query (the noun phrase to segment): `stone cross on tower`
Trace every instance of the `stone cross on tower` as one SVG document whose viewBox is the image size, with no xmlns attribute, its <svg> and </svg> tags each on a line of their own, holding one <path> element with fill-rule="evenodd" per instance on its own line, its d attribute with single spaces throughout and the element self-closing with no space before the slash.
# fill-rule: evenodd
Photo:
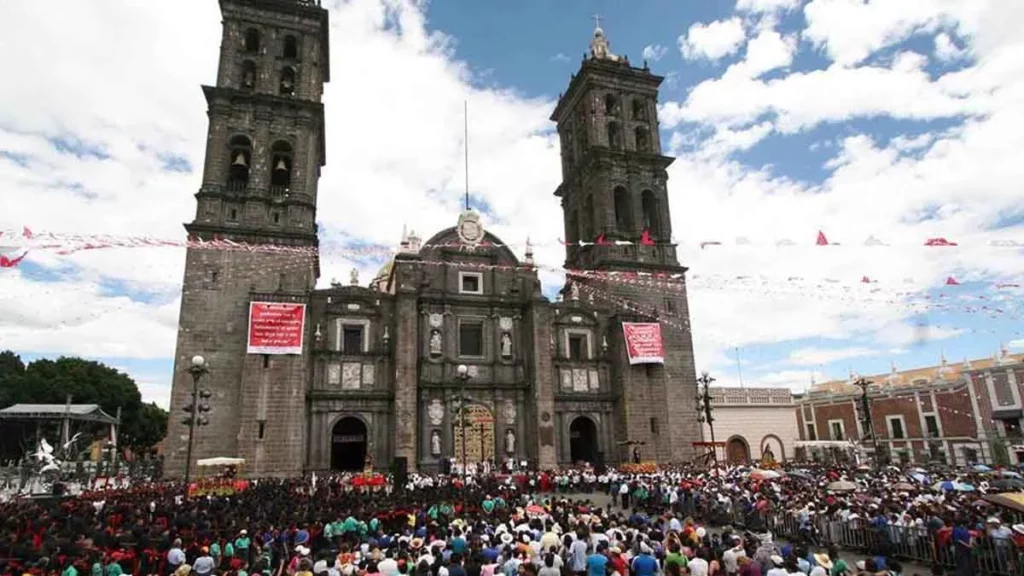
<svg viewBox="0 0 1024 576">
<path fill-rule="evenodd" d="M 601 28 L 600 23 L 601 17 L 599 14 L 595 14 L 591 17 L 594 19 L 595 23 L 595 29 L 599 29 Z"/>
</svg>

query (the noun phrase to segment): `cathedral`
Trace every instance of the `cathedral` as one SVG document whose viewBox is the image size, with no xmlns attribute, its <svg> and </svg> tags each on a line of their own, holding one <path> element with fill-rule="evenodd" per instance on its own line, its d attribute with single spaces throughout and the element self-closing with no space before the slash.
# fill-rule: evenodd
<svg viewBox="0 0 1024 576">
<path fill-rule="evenodd" d="M 330 79 L 328 12 L 315 0 L 221 0 L 223 31 L 216 84 L 204 87 L 209 119 L 206 155 L 194 220 L 185 226 L 192 241 L 186 255 L 165 466 L 169 476 L 182 476 L 186 461 L 219 456 L 245 458 L 245 476 L 293 476 L 309 472 L 402 466 L 411 471 L 438 471 L 448 462 L 524 462 L 540 470 L 582 462 L 610 465 L 630 461 L 678 462 L 692 458 L 702 434 L 695 409 L 696 384 L 685 283 L 667 291 L 613 280 L 621 272 L 684 274 L 672 241 L 666 169 L 674 159 L 661 154 L 657 114 L 658 89 L 663 78 L 614 54 L 601 28 L 595 29 L 589 51 L 552 113 L 561 146 L 562 182 L 554 192 L 563 210 L 567 282 L 555 303 L 544 297 L 529 248 L 521 261 L 473 210 L 453 215 L 453 225 L 424 240 L 408 234 L 376 278 L 315 288 L 320 273 L 316 216 L 319 176 L 326 163 L 323 87 Z M 182 419 L 196 395 L 203 402 L 189 449 L 190 424 Z M 203 374 L 189 368 L 195 355 L 206 359 Z"/>
</svg>

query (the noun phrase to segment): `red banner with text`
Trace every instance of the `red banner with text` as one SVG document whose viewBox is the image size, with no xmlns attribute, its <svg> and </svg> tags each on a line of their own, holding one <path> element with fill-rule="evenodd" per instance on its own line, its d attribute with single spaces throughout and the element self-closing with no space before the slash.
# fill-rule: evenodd
<svg viewBox="0 0 1024 576">
<path fill-rule="evenodd" d="M 644 323 L 624 322 L 622 326 L 630 365 L 653 363 L 664 364 L 664 356 L 660 323 Z"/>
<path fill-rule="evenodd" d="M 250 302 L 250 312 L 247 353 L 252 354 L 302 354 L 305 313 L 305 304 L 269 302 Z"/>
</svg>

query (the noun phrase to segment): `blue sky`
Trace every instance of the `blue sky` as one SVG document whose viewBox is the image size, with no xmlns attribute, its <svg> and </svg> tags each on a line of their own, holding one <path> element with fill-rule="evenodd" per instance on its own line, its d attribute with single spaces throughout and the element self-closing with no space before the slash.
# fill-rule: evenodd
<svg viewBox="0 0 1024 576">
<path fill-rule="evenodd" d="M 666 77 L 659 100 L 663 151 L 678 158 L 669 171 L 672 221 L 681 259 L 691 270 L 690 305 L 698 370 L 710 369 L 722 382 L 803 387 L 811 381 L 935 364 L 942 353 L 951 361 L 991 356 L 1003 342 L 1024 350 L 1019 320 L 1021 289 L 994 290 L 995 282 L 1024 283 L 1020 248 L 994 248 L 990 241 L 1024 241 L 1024 216 L 1019 199 L 1024 116 L 1024 33 L 1007 24 L 1024 18 L 1020 7 L 993 0 L 848 3 L 837 0 L 745 0 L 713 2 L 530 0 L 515 3 L 384 0 L 332 0 L 331 7 L 332 82 L 326 89 L 328 161 L 320 184 L 323 285 L 356 267 L 366 282 L 384 260 L 345 250 L 368 245 L 394 246 L 404 225 L 426 238 L 454 223 L 462 202 L 462 104 L 470 102 L 471 196 L 490 230 L 521 250 L 527 236 L 533 240 L 548 295 L 560 286 L 562 219 L 553 191 L 560 179 L 557 144 L 548 116 L 587 48 L 597 12 L 614 51 Z M 191 219 L 204 160 L 207 115 L 199 85 L 215 80 L 220 32 L 218 6 L 202 0 L 126 7 L 112 0 L 72 6 L 66 18 L 56 22 L 38 2 L 15 0 L 0 34 L 40 48 L 29 55 L 0 55 L 10 71 L 33 77 L 32 91 L 0 85 L 0 193 L 6 199 L 0 229 L 181 239 L 181 223 Z M 103 360 L 138 378 L 146 397 L 165 404 L 171 374 L 184 253 L 175 247 L 80 251 L 65 257 L 8 234 L 0 237 L 6 253 L 33 248 L 24 265 L 0 272 L 0 344 L 32 358 L 73 353 Z M 1002 318 L 962 309 L 998 295 Z M 960 308 L 918 312 L 943 293 Z M 958 248 L 921 248 L 926 237 L 961 242 Z M 811 247 L 819 229 L 843 246 Z M 867 236 L 883 239 L 891 246 L 860 249 Z M 133 74 L 110 74 L 111 58 Z M 867 287 L 857 281 L 865 275 L 879 282 Z M 944 288 L 949 275 L 965 285 Z M 801 246 L 776 247 L 785 238 Z M 723 245 L 701 250 L 705 240 Z"/>
</svg>

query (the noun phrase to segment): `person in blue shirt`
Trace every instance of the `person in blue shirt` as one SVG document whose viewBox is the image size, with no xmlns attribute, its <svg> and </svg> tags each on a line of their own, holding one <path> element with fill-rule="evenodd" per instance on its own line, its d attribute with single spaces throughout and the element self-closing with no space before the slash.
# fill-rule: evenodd
<svg viewBox="0 0 1024 576">
<path fill-rule="evenodd" d="M 606 576 L 606 568 L 609 560 L 606 554 L 607 544 L 601 540 L 598 544 L 595 552 L 589 555 L 586 560 L 587 576 Z"/>
<path fill-rule="evenodd" d="M 631 565 L 632 571 L 634 576 L 654 576 L 658 571 L 658 562 L 653 556 L 653 550 L 647 544 L 643 543 L 640 546 L 640 555 L 634 558 Z"/>
</svg>

